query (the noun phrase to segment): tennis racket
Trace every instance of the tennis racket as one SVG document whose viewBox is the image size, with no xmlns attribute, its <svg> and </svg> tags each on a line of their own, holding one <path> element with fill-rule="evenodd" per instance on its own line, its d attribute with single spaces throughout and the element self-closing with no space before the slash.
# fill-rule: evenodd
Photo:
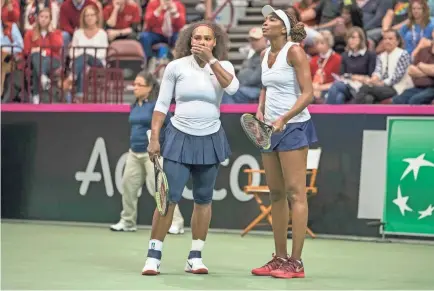
<svg viewBox="0 0 434 291">
<path fill-rule="evenodd" d="M 161 166 L 157 155 L 153 159 L 154 164 L 155 178 L 155 193 L 154 197 L 156 201 L 157 209 L 162 216 L 166 216 L 168 209 L 168 204 L 169 206 L 168 200 L 169 186 L 167 180 L 167 178 Z"/>
<path fill-rule="evenodd" d="M 245 114 L 241 115 L 241 125 L 248 138 L 252 141 L 255 146 L 261 149 L 268 150 L 271 146 L 271 136 L 275 130 L 274 127 L 267 124 L 261 121 L 251 114 Z"/>
</svg>

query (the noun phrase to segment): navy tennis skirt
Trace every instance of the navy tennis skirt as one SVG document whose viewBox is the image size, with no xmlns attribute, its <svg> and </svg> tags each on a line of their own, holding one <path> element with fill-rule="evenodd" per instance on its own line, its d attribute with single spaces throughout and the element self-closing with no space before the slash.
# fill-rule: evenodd
<svg viewBox="0 0 434 291">
<path fill-rule="evenodd" d="M 171 122 L 167 126 L 164 133 L 165 139 L 161 151 L 161 155 L 166 159 L 185 164 L 196 165 L 208 165 L 219 164 L 228 158 L 232 154 L 226 136 L 225 132 L 222 126 L 216 133 L 204 136 L 194 136 L 182 132 L 173 126 Z"/>
<path fill-rule="evenodd" d="M 312 120 L 310 118 L 308 121 L 295 123 L 288 123 L 284 131 L 278 133 L 274 133 L 271 137 L 271 145 L 270 149 L 266 150 L 262 150 L 262 152 L 274 152 L 272 151 L 280 152 L 298 149 L 303 147 L 308 146 L 318 141 L 316 131 Z"/>
</svg>

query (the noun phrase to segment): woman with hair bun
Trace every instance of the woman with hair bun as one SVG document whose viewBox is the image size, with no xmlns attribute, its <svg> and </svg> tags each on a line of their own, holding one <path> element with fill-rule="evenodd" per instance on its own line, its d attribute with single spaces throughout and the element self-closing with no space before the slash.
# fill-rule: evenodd
<svg viewBox="0 0 434 291">
<path fill-rule="evenodd" d="M 276 10 L 269 5 L 265 5 L 261 11 L 265 19 L 263 26 L 263 34 L 270 42 L 271 46 L 263 52 L 262 69 L 262 80 L 263 86 L 256 115 L 258 119 L 273 125 L 275 131 L 272 136 L 270 149 L 262 152 L 263 164 L 270 193 L 273 219 L 272 223 L 275 246 L 275 253 L 270 261 L 263 266 L 252 270 L 252 275 L 263 276 L 271 276 L 277 278 L 301 278 L 305 276 L 301 255 L 307 228 L 308 208 L 306 193 L 306 175 L 308 147 L 317 140 L 316 132 L 307 107 L 313 101 L 313 88 L 309 62 L 304 50 L 298 45 L 306 36 L 304 25 L 296 20 L 295 16 L 280 10 Z M 289 215 L 288 199 L 290 200 L 292 212 L 292 251 L 290 257 L 287 252 L 287 235 Z M 287 41 L 289 36 L 291 41 Z"/>
</svg>

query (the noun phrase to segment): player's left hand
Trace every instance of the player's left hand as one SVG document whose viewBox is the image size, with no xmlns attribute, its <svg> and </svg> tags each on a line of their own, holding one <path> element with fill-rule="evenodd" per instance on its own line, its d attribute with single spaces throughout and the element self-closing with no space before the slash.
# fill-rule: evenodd
<svg viewBox="0 0 434 291">
<path fill-rule="evenodd" d="M 280 118 L 278 119 L 274 122 L 273 123 L 272 125 L 274 129 L 274 132 L 282 132 L 284 130 L 286 123 L 283 119 L 284 118 Z"/>
<path fill-rule="evenodd" d="M 214 58 L 211 49 L 203 45 L 197 44 L 195 44 L 192 46 L 191 53 L 197 56 L 205 62 L 207 63 Z"/>
</svg>

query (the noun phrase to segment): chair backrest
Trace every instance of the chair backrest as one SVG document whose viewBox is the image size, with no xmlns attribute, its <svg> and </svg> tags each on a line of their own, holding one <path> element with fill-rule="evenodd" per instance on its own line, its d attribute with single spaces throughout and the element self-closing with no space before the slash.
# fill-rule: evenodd
<svg viewBox="0 0 434 291">
<path fill-rule="evenodd" d="M 307 162 L 307 169 L 309 170 L 318 169 L 321 153 L 321 148 L 316 148 L 318 149 L 309 149 L 308 153 Z"/>
<path fill-rule="evenodd" d="M 125 39 L 126 40 L 116 40 L 111 43 L 108 52 L 107 58 L 110 59 L 116 58 L 120 60 L 140 60 L 145 61 L 145 55 L 143 49 L 141 45 L 138 41 Z"/>
</svg>

